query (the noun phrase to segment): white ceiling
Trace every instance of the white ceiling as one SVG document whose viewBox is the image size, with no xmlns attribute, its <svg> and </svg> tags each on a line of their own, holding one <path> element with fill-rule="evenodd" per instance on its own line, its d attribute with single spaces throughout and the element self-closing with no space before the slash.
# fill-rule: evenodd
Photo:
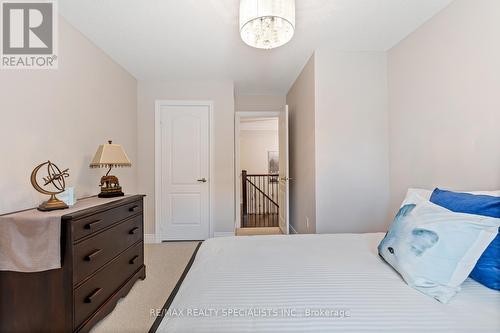
<svg viewBox="0 0 500 333">
<path fill-rule="evenodd" d="M 154 80 L 229 79 L 234 80 L 237 94 L 285 94 L 309 57 L 318 46 L 327 43 L 339 50 L 388 50 L 453 0 L 296 0 L 296 27 L 295 36 L 289 44 L 273 50 L 258 50 L 245 45 L 240 39 L 238 29 L 239 0 L 59 0 L 59 10 L 67 20 L 132 74 L 139 80 Z"/>
</svg>

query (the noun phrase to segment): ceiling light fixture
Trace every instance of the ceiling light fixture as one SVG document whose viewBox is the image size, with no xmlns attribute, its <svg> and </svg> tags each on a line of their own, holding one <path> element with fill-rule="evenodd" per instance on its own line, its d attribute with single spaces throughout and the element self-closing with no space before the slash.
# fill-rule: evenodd
<svg viewBox="0 0 500 333">
<path fill-rule="evenodd" d="M 295 0 L 240 0 L 240 32 L 242 40 L 247 44 L 253 47 L 263 49 L 272 49 L 283 45 L 289 42 L 293 38 L 295 27 Z"/>
</svg>

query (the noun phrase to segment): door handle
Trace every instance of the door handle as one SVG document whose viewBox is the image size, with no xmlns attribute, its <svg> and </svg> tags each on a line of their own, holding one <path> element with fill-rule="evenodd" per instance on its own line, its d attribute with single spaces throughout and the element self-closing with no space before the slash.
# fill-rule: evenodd
<svg viewBox="0 0 500 333">
<path fill-rule="evenodd" d="M 292 180 L 292 178 L 286 177 L 281 177 L 280 180 L 285 181 Z"/>
<path fill-rule="evenodd" d="M 206 183 L 207 181 L 207 179 L 205 178 L 200 178 L 202 179 L 197 179 L 197 183 L 198 182 Z"/>
</svg>

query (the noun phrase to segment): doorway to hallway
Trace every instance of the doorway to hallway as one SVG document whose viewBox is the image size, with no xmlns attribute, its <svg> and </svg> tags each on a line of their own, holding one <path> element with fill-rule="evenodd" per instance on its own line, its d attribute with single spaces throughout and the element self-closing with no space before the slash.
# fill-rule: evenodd
<svg viewBox="0 0 500 333">
<path fill-rule="evenodd" d="M 236 192 L 236 230 L 246 229 L 271 228 L 288 235 L 288 121 L 287 107 L 279 112 L 237 112 L 235 119 L 235 160 Z"/>
</svg>

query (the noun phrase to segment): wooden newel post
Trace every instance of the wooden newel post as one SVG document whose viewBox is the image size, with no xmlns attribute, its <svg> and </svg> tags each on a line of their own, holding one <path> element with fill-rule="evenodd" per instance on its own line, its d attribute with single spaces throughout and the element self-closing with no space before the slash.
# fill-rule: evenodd
<svg viewBox="0 0 500 333">
<path fill-rule="evenodd" d="M 242 204 L 243 216 L 245 216 L 248 214 L 247 199 L 247 172 L 246 170 L 242 170 L 242 199 L 243 203 Z"/>
</svg>

